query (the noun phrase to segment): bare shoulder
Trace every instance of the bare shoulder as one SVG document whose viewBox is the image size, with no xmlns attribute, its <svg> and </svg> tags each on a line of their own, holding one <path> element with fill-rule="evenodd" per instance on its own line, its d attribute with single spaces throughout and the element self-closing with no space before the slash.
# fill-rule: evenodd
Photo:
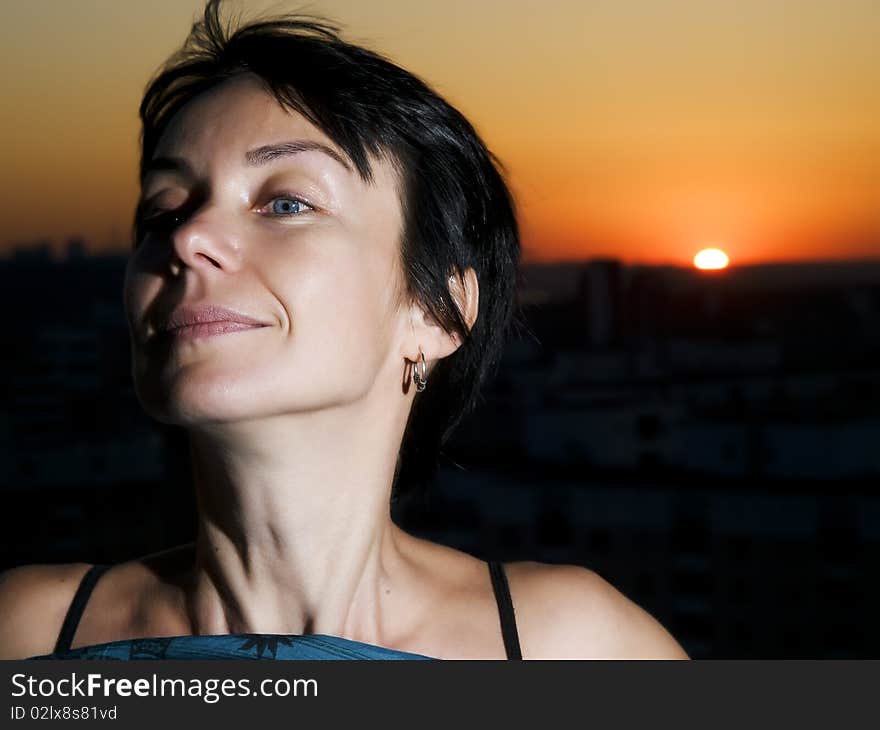
<svg viewBox="0 0 880 730">
<path fill-rule="evenodd" d="M 506 564 L 522 650 L 523 658 L 568 659 L 688 659 L 687 654 L 673 637 L 652 615 L 628 598 L 595 571 L 576 565 L 558 565 L 524 561 Z"/>
<path fill-rule="evenodd" d="M 68 608 L 83 576 L 90 566 L 86 563 L 67 563 L 63 564 L 33 564 L 8 569 L 0 573 L 0 659 L 24 658 L 52 652 Z"/>
</svg>

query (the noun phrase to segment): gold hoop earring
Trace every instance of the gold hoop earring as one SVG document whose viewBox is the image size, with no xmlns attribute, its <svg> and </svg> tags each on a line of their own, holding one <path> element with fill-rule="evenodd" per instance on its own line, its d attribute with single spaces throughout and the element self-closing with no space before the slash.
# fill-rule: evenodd
<svg viewBox="0 0 880 730">
<path fill-rule="evenodd" d="M 424 391 L 427 383 L 427 374 L 426 361 L 423 353 L 419 347 L 419 360 L 413 364 L 412 373 L 413 382 L 416 384 L 417 391 L 420 392 Z"/>
</svg>

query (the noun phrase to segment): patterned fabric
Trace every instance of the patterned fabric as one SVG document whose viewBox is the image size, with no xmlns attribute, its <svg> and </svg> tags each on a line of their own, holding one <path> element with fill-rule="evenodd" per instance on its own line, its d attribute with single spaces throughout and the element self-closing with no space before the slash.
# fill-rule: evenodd
<svg viewBox="0 0 880 730">
<path fill-rule="evenodd" d="M 318 660 L 439 660 L 433 657 L 391 649 L 326 634 L 294 635 L 262 634 L 231 634 L 221 635 L 181 636 L 122 640 L 75 648 L 66 652 L 30 657 L 37 660 L 70 660 L 79 659 L 98 660 L 185 659 Z"/>
</svg>

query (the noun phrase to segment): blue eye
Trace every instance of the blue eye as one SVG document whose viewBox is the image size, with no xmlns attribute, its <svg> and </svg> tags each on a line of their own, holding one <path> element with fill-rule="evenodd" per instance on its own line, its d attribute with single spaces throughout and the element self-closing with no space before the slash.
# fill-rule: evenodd
<svg viewBox="0 0 880 730">
<path fill-rule="evenodd" d="M 296 214 L 312 208 L 305 203 L 295 198 L 281 197 L 273 199 L 272 206 L 272 212 L 277 215 L 283 216 L 287 215 Z"/>
</svg>

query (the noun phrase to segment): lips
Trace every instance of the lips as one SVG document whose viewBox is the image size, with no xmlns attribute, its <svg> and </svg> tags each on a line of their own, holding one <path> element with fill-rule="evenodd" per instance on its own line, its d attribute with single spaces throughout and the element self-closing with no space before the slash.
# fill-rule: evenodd
<svg viewBox="0 0 880 730">
<path fill-rule="evenodd" d="M 199 339 L 216 335 L 270 326 L 273 324 L 237 309 L 216 303 L 182 304 L 166 315 L 159 315 L 153 321 L 153 335 L 148 337 L 147 341 L 164 342 Z"/>
<path fill-rule="evenodd" d="M 218 321 L 216 322 L 203 323 L 179 327 L 165 332 L 166 336 L 170 336 L 178 339 L 189 339 L 205 337 L 239 331 L 256 329 L 262 326 L 229 321 Z"/>
<path fill-rule="evenodd" d="M 222 305 L 208 303 L 199 305 L 185 305 L 177 307 L 156 329 L 161 332 L 167 332 L 196 325 L 205 325 L 213 323 L 227 323 L 257 327 L 266 326 L 270 324 L 245 313 Z"/>
</svg>

